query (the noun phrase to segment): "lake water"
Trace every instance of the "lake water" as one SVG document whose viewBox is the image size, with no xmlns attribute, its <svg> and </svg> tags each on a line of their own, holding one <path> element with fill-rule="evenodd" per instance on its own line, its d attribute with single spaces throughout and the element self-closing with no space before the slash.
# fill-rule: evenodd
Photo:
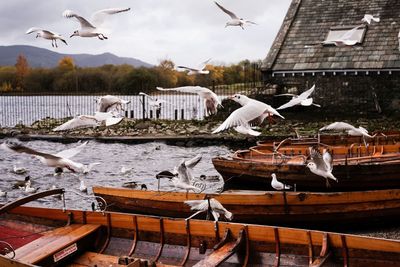
<svg viewBox="0 0 400 267">
<path fill-rule="evenodd" d="M 171 170 L 183 159 L 189 159 L 200 153 L 203 157 L 199 164 L 192 170 L 197 178 L 202 174 L 209 175 L 218 175 L 211 162 L 211 158 L 220 155 L 225 155 L 230 152 L 228 148 L 224 146 L 192 147 L 190 148 L 167 145 L 161 142 L 156 142 L 141 144 L 103 143 L 90 141 L 82 152 L 74 157 L 72 160 L 86 164 L 97 162 L 102 164 L 96 166 L 92 172 L 84 178 L 90 194 L 92 185 L 115 186 L 120 186 L 125 182 L 135 181 L 146 184 L 149 189 L 157 189 L 157 180 L 154 175 L 164 170 Z M 21 154 L 0 150 L 0 189 L 8 192 L 7 198 L 0 198 L 1 204 L 26 195 L 24 191 L 17 189 L 10 189 L 15 181 L 24 179 L 25 175 L 19 175 L 12 173 L 13 165 L 22 166 L 28 169 L 33 183 L 33 188 L 48 189 L 53 185 L 67 189 L 66 198 L 68 208 L 75 208 L 90 209 L 90 204 L 95 198 L 83 198 L 73 192 L 79 192 L 80 176 L 67 172 L 58 177 L 53 175 L 54 169 L 43 165 L 40 161 L 25 154 Z M 75 147 L 75 143 L 67 144 L 42 141 L 32 141 L 23 143 L 27 146 L 43 152 L 55 153 L 68 148 Z M 62 202 L 52 197 L 48 197 L 30 204 L 52 207 L 62 207 Z M 224 185 L 222 181 L 207 184 L 206 192 L 213 192 Z M 161 190 L 173 190 L 173 184 L 167 179 L 161 179 Z M 134 169 L 131 173 L 123 175 L 120 171 L 122 166 Z"/>
<path fill-rule="evenodd" d="M 17 96 L 0 96 L 0 126 L 7 127 L 12 127 L 21 122 L 25 125 L 30 125 L 36 121 L 47 117 L 54 118 L 63 118 L 78 115 L 92 115 L 96 110 L 96 106 L 95 99 L 99 96 L 91 95 L 78 96 L 74 95 L 53 95 L 25 96 L 19 95 Z M 204 119 L 204 106 L 203 101 L 198 95 L 190 94 L 159 94 L 152 97 L 164 100 L 168 102 L 162 106 L 159 118 L 172 120 L 176 118 L 181 119 Z M 138 119 L 156 117 L 156 109 L 150 106 L 148 98 L 137 95 L 118 95 L 120 98 L 131 101 L 125 108 L 124 116 Z"/>
</svg>

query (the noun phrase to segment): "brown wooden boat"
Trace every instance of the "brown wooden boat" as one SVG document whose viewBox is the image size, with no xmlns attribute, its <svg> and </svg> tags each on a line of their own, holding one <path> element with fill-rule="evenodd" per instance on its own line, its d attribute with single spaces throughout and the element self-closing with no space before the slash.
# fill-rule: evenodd
<svg viewBox="0 0 400 267">
<path fill-rule="evenodd" d="M 340 181 L 331 183 L 331 187 L 327 189 L 325 179 L 312 173 L 306 166 L 309 153 L 310 144 L 297 144 L 291 145 L 281 143 L 272 150 L 270 146 L 257 146 L 244 150 L 239 150 L 229 157 L 217 157 L 212 159 L 215 168 L 224 178 L 227 188 L 237 188 L 246 189 L 253 188 L 271 190 L 271 174 L 276 173 L 278 180 L 291 185 L 296 185 L 298 191 L 340 191 L 381 189 L 400 188 L 400 143 L 384 145 L 371 145 L 367 147 L 362 144 L 353 144 L 349 146 L 330 146 L 323 144 L 318 144 L 319 150 L 328 149 L 333 158 L 333 174 Z"/>
<path fill-rule="evenodd" d="M 147 191 L 122 188 L 104 187 L 94 186 L 93 190 L 94 194 L 106 200 L 109 210 L 173 217 L 187 218 L 194 213 L 183 201 L 192 200 L 200 200 L 212 197 L 219 201 L 225 208 L 234 214 L 233 220 L 238 222 L 298 226 L 324 224 L 331 222 L 361 222 L 367 218 L 369 222 L 390 218 L 391 220 L 400 219 L 400 189 L 395 189 L 368 191 L 325 193 L 307 192 L 256 191 L 236 190 L 230 190 L 217 194 L 213 194 L 177 192 Z"/>
<path fill-rule="evenodd" d="M 131 266 L 288 266 L 360 266 L 398 266 L 400 255 L 400 241 L 326 232 L 267 226 L 197 220 L 186 220 L 122 213 L 56 209 L 21 206 L 26 200 L 0 207 L 0 230 L 1 245 L 0 266 L 14 266 L 18 267 L 37 266 Z M 49 195 L 49 192 L 42 192 L 40 196 Z M 61 192 L 52 190 L 52 194 Z M 38 197 L 34 195 L 31 199 Z"/>
</svg>

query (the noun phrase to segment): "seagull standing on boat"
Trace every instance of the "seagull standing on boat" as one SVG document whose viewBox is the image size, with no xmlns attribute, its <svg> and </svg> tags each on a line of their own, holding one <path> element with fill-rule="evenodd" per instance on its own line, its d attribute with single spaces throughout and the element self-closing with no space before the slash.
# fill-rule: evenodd
<svg viewBox="0 0 400 267">
<path fill-rule="evenodd" d="M 317 149 L 313 148 L 310 148 L 310 151 L 311 161 L 308 162 L 306 166 L 310 169 L 311 172 L 326 179 L 326 186 L 330 188 L 330 184 L 328 179 L 331 179 L 337 182 L 338 182 L 338 179 L 332 175 L 333 167 L 333 159 L 330 153 L 325 149 L 324 150 L 322 156 L 320 153 Z"/>
<path fill-rule="evenodd" d="M 67 45 L 68 45 L 66 41 L 64 40 L 60 34 L 47 30 L 41 29 L 36 27 L 32 27 L 26 31 L 26 34 L 30 34 L 37 31 L 36 38 L 40 38 L 39 37 L 49 40 L 51 40 L 52 47 L 58 47 L 57 42 L 58 39 Z"/>
<path fill-rule="evenodd" d="M 319 107 L 320 107 L 320 105 L 313 103 L 313 98 L 309 98 L 312 93 L 313 93 L 315 89 L 315 85 L 313 85 L 310 89 L 306 91 L 299 95 L 291 94 L 284 94 L 274 95 L 277 96 L 292 96 L 292 99 L 287 103 L 277 108 L 276 110 L 280 110 L 295 106 L 296 105 L 308 106 L 313 105 Z"/>
<path fill-rule="evenodd" d="M 272 188 L 274 188 L 276 190 L 289 190 L 293 187 L 292 186 L 281 183 L 283 182 L 278 181 L 275 173 L 272 173 L 271 176 L 272 177 L 271 184 Z"/>
<path fill-rule="evenodd" d="M 131 8 L 111 8 L 107 9 L 100 10 L 92 14 L 92 20 L 93 24 L 75 12 L 71 10 L 65 10 L 62 15 L 66 18 L 75 18 L 79 21 L 81 28 L 80 30 L 75 30 L 70 37 L 76 36 L 85 37 L 97 37 L 101 40 L 108 39 L 103 33 L 103 29 L 99 28 L 104 21 L 107 16 L 123 12 L 129 11 Z"/>
<path fill-rule="evenodd" d="M 214 2 L 220 9 L 231 17 L 231 21 L 228 21 L 225 26 L 225 28 L 229 26 L 240 26 L 244 31 L 244 27 L 242 27 L 246 24 L 251 25 L 251 24 L 256 25 L 257 23 L 247 20 L 240 18 L 234 13 L 228 10 L 216 2 Z"/>
<path fill-rule="evenodd" d="M 82 173 L 86 174 L 91 171 L 93 167 L 100 163 L 93 163 L 86 165 L 70 160 L 70 158 L 80 152 L 80 150 L 87 144 L 85 143 L 78 147 L 62 151 L 56 154 L 44 153 L 24 146 L 20 143 L 14 142 L 7 140 L 0 145 L 0 149 L 1 148 L 7 151 L 11 151 L 19 153 L 23 153 L 33 155 L 41 161 L 41 162 L 49 167 L 61 168 L 65 168 L 69 170 L 74 173 Z"/>
<path fill-rule="evenodd" d="M 205 68 L 207 64 L 211 59 L 210 57 L 209 59 L 203 62 L 198 68 L 194 68 L 183 66 L 177 66 L 177 68 L 181 68 L 190 71 L 186 74 L 191 75 L 202 74 L 204 75 L 209 74 L 209 70 L 206 70 Z"/>
<path fill-rule="evenodd" d="M 215 221 L 219 220 L 220 215 L 223 215 L 227 220 L 231 221 L 233 218 L 233 213 L 228 211 L 226 208 L 224 208 L 222 204 L 214 198 L 210 198 L 212 199 L 196 200 L 192 200 L 184 201 L 184 203 L 191 207 L 192 212 L 193 211 L 199 211 L 190 217 L 193 217 L 198 214 L 202 212 L 206 212 L 210 210 L 213 216 Z"/>
<path fill-rule="evenodd" d="M 379 21 L 380 23 L 380 18 L 378 17 L 374 17 L 373 15 L 369 14 L 365 14 L 362 20 L 360 21 L 367 23 L 367 24 L 371 24 L 372 21 L 374 21 L 378 23 Z"/>
<path fill-rule="evenodd" d="M 204 98 L 204 105 L 206 116 L 214 114 L 216 114 L 218 106 L 222 106 L 221 102 L 219 98 L 214 92 L 207 88 L 198 86 L 183 86 L 185 87 L 181 87 L 171 88 L 165 89 L 161 87 L 156 87 L 158 90 L 163 91 L 176 91 L 185 93 L 198 94 L 203 100 Z"/>
<path fill-rule="evenodd" d="M 116 96 L 110 95 L 106 95 L 96 99 L 96 101 L 98 105 L 97 111 L 100 112 L 106 112 L 115 111 L 119 112 L 125 109 L 121 106 L 124 104 L 125 105 L 130 103 L 130 101 L 124 100 Z"/>
<path fill-rule="evenodd" d="M 211 133 L 217 133 L 228 129 L 232 127 L 236 127 L 240 126 L 244 129 L 247 129 L 249 134 L 255 135 L 260 133 L 254 131 L 250 131 L 252 124 L 261 124 L 265 118 L 275 115 L 280 117 L 283 119 L 285 118 L 277 111 L 269 105 L 257 100 L 248 97 L 240 94 L 236 94 L 229 98 L 243 106 L 231 113 L 229 117 L 216 129 Z"/>
</svg>

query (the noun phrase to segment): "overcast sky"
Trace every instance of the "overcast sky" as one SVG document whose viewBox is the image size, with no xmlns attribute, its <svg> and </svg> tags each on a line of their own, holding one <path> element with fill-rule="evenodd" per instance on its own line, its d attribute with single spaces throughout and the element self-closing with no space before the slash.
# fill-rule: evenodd
<svg viewBox="0 0 400 267">
<path fill-rule="evenodd" d="M 211 57 L 214 64 L 225 64 L 236 63 L 244 59 L 256 60 L 265 58 L 292 0 L 219 0 L 219 3 L 239 16 L 258 23 L 243 30 L 239 27 L 232 27 L 224 28 L 225 24 L 230 18 L 217 7 L 212 0 L 144 0 L 140 1 L 106 0 L 88 0 L 84 1 L 72 0 L 14 0 L 6 1 L 2 0 L 0 4 L 0 45 L 12 45 L 21 44 L 37 46 L 62 53 L 83 53 L 98 54 L 106 52 L 110 52 L 119 56 L 136 58 L 152 64 L 158 64 L 160 60 L 169 58 L 179 65 L 197 66 L 201 62 Z M 89 20 L 92 13 L 98 10 L 111 7 L 130 7 L 131 11 L 110 16 L 105 25 L 109 31 L 108 35 L 109 39 L 104 41 L 94 38 L 69 37 L 73 31 L 79 28 L 79 23 L 74 19 L 63 18 L 61 14 L 66 9 L 70 9 Z M 52 48 L 50 40 L 36 39 L 35 34 L 25 35 L 26 30 L 34 26 L 60 33 L 66 38 L 69 46 L 59 43 L 59 48 Z"/>
</svg>

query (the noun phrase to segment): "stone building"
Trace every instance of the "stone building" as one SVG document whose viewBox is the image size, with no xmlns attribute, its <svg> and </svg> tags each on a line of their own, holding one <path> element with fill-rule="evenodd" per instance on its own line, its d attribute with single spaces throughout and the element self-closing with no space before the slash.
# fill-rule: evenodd
<svg viewBox="0 0 400 267">
<path fill-rule="evenodd" d="M 323 106 L 326 111 L 339 116 L 345 115 L 364 116 L 394 116 L 400 113 L 400 53 L 399 49 L 400 11 L 400 1 L 396 0 L 293 0 L 278 34 L 267 56 L 263 62 L 262 70 L 265 83 L 278 84 L 277 93 L 285 93 L 289 90 L 300 93 L 316 84 L 314 100 Z M 331 44 L 325 45 L 321 42 L 332 40 L 354 28 L 360 25 L 353 33 L 352 39 L 357 39 L 357 43 L 352 46 L 338 46 Z M 361 21 L 365 14 L 370 14 L 380 18 L 379 22 L 372 21 L 370 25 Z"/>
</svg>

